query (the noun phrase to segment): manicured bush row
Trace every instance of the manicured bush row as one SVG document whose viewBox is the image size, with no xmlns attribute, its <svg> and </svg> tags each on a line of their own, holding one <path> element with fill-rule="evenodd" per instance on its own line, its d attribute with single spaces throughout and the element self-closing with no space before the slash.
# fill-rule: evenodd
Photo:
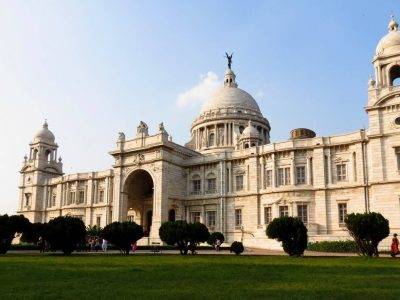
<svg viewBox="0 0 400 300">
<path fill-rule="evenodd" d="M 332 241 L 312 242 L 308 243 L 308 245 L 307 249 L 310 251 L 326 252 L 345 253 L 356 253 L 357 251 L 357 246 L 355 242 L 353 241 L 347 240 L 349 241 Z"/>
</svg>

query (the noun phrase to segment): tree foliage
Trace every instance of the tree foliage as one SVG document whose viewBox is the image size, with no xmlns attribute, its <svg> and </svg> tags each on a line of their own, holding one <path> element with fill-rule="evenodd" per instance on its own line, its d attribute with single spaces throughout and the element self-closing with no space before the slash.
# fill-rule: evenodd
<svg viewBox="0 0 400 300">
<path fill-rule="evenodd" d="M 347 228 L 350 234 L 354 239 L 357 245 L 358 252 L 363 255 L 370 256 L 379 256 L 378 250 L 378 246 L 379 242 L 388 236 L 390 232 L 389 229 L 389 221 L 383 217 L 380 213 L 371 212 L 371 213 L 356 214 L 354 213 L 347 215 L 345 222 Z"/>
<path fill-rule="evenodd" d="M 308 238 L 307 233 L 307 229 L 300 219 L 295 218 L 286 216 L 284 217 L 277 218 L 270 222 L 267 228 L 266 233 L 269 238 L 276 239 L 282 242 L 282 246 L 285 252 L 292 256 L 301 256 L 304 252 L 307 247 Z"/>
<path fill-rule="evenodd" d="M 242 243 L 237 241 L 235 241 L 231 244 L 230 251 L 231 252 L 232 252 L 236 254 L 236 255 L 240 255 L 244 250 L 244 247 Z"/>
<path fill-rule="evenodd" d="M 219 232 L 215 232 L 211 233 L 209 238 L 207 242 L 209 245 L 214 246 L 215 246 L 217 240 L 218 240 L 222 243 L 221 244 L 225 241 L 225 237 L 224 237 L 223 233 Z"/>
<path fill-rule="evenodd" d="M 44 237 L 46 241 L 48 241 L 52 250 L 61 250 L 64 254 L 69 255 L 76 249 L 77 245 L 83 241 L 85 237 L 86 233 L 85 225 L 81 219 L 69 216 L 61 216 L 54 219 L 50 220 L 45 228 L 44 233 Z"/>
<path fill-rule="evenodd" d="M 163 241 L 169 245 L 176 245 L 180 251 L 181 255 L 186 255 L 190 249 L 191 253 L 195 253 L 196 246 L 200 243 L 208 240 L 210 235 L 208 229 L 205 225 L 198 222 L 192 223 L 188 223 L 182 220 L 172 221 L 166 222 L 162 224 L 159 230 L 159 235 L 162 241 Z"/>
<path fill-rule="evenodd" d="M 23 233 L 27 231 L 30 225 L 30 223 L 28 219 L 21 215 L 15 215 L 9 216 L 6 214 L 0 216 L 0 254 L 5 254 L 10 248 L 12 241 L 16 236 L 17 233 Z"/>
<path fill-rule="evenodd" d="M 102 230 L 104 230 L 100 227 L 96 226 L 97 225 L 92 226 L 88 225 L 90 226 L 87 226 L 86 231 L 88 236 L 93 237 L 98 237 L 102 236 Z"/>
<path fill-rule="evenodd" d="M 31 223 L 26 231 L 22 234 L 21 239 L 22 242 L 37 244 L 40 238 L 44 238 L 45 229 L 47 225 L 47 223 Z"/>
<path fill-rule="evenodd" d="M 108 241 L 121 251 L 121 252 L 125 254 L 129 254 L 129 252 L 132 248 L 132 244 L 137 242 L 141 238 L 144 236 L 143 228 L 139 225 L 134 222 L 113 222 L 103 228 L 102 233 L 102 237 Z"/>
</svg>

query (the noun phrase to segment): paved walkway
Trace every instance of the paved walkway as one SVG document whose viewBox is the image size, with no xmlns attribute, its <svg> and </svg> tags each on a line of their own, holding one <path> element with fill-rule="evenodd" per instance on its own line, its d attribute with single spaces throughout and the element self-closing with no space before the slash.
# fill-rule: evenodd
<svg viewBox="0 0 400 300">
<path fill-rule="evenodd" d="M 249 248 L 246 248 L 242 255 L 272 256 L 288 256 L 284 251 Z M 306 251 L 304 256 L 309 257 L 355 257 L 359 255 L 355 253 L 338 253 L 324 252 Z M 102 251 L 94 252 L 74 252 L 73 255 L 105 255 L 120 254 L 119 250 L 110 250 L 104 253 Z M 233 255 L 227 250 L 222 250 L 219 252 L 212 250 L 199 250 L 197 254 L 204 255 Z M 31 254 L 36 254 L 39 252 L 36 250 L 11 250 L 7 253 L 14 254 L 24 254 L 22 253 Z M 176 250 L 163 250 L 162 253 L 164 255 L 178 255 L 180 251 Z M 151 250 L 138 250 L 133 254 L 152 254 Z M 380 257 L 388 257 L 391 255 L 385 254 L 380 254 Z"/>
</svg>

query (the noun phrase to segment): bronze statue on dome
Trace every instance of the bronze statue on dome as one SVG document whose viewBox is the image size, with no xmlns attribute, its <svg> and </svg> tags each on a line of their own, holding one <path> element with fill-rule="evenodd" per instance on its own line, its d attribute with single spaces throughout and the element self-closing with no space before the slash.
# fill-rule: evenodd
<svg viewBox="0 0 400 300">
<path fill-rule="evenodd" d="M 228 61 L 228 68 L 231 69 L 232 59 L 233 53 L 232 53 L 229 55 L 226 51 L 225 55 L 226 53 L 226 57 Z"/>
</svg>

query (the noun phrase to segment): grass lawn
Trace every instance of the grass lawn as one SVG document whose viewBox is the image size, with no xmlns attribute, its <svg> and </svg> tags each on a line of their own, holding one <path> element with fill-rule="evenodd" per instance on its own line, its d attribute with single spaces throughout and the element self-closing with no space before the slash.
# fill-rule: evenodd
<svg viewBox="0 0 400 300">
<path fill-rule="evenodd" d="M 112 299 L 123 298 L 222 298 L 226 299 L 261 298 L 285 298 L 374 299 L 400 299 L 400 260 L 386 258 L 370 259 L 357 257 L 341 258 L 302 258 L 251 256 L 183 256 L 173 255 L 152 256 L 148 255 L 132 255 L 127 257 L 108 255 L 73 255 L 69 257 L 47 255 L 10 254 L 0 257 L 0 299 L 11 298 L 41 298 L 45 297 L 62 298 L 108 298 Z"/>
</svg>

